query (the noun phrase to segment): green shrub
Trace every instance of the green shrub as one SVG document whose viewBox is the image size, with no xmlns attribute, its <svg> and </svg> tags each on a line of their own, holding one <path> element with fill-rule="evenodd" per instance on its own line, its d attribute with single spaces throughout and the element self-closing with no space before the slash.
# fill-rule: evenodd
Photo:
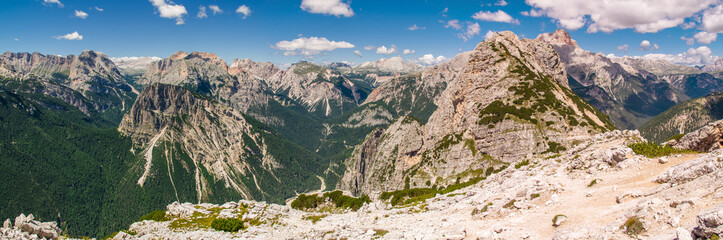
<svg viewBox="0 0 723 240">
<path fill-rule="evenodd" d="M 244 228 L 244 224 L 243 221 L 233 218 L 217 218 L 211 223 L 211 227 L 216 230 L 221 231 L 232 232 L 236 232 Z"/>
<path fill-rule="evenodd" d="M 591 181 L 587 186 L 587 187 L 591 187 L 598 183 L 598 181 L 603 181 L 600 179 L 595 179 Z"/>
<path fill-rule="evenodd" d="M 642 143 L 634 143 L 627 146 L 632 149 L 636 154 L 642 155 L 649 158 L 653 158 L 671 155 L 681 153 L 694 153 L 693 151 L 676 149 L 667 145 L 660 145 L 647 142 Z"/>
<path fill-rule="evenodd" d="M 319 221 L 323 218 L 327 216 L 328 215 L 314 215 L 310 216 L 307 216 L 302 219 L 307 220 L 308 220 L 312 222 L 312 224 L 314 224 Z"/>
<path fill-rule="evenodd" d="M 344 195 L 342 191 L 334 191 L 325 193 L 320 197 L 316 194 L 310 195 L 300 194 L 291 204 L 292 208 L 301 210 L 314 209 L 320 205 L 327 201 L 331 202 L 335 207 L 340 208 L 346 208 L 350 209 L 357 210 L 362 207 L 364 203 L 371 202 L 370 198 L 366 195 L 356 198 Z"/>
<path fill-rule="evenodd" d="M 157 210 L 151 212 L 146 215 L 141 217 L 138 221 L 151 220 L 159 222 L 168 220 L 169 219 L 165 217 L 166 213 L 166 210 Z"/>
<path fill-rule="evenodd" d="M 524 166 L 526 166 L 530 164 L 529 160 L 527 159 L 524 160 L 520 162 L 515 165 L 515 169 L 518 169 Z"/>
<path fill-rule="evenodd" d="M 641 233 L 645 230 L 642 222 L 640 218 L 638 217 L 631 217 L 627 219 L 627 220 L 624 224 L 620 226 L 620 229 L 623 229 L 625 233 L 632 236 L 637 235 Z"/>
</svg>

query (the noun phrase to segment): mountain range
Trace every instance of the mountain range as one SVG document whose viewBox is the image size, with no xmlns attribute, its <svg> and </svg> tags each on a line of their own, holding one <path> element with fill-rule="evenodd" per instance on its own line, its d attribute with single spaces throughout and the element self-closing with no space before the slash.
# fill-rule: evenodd
<svg viewBox="0 0 723 240">
<path fill-rule="evenodd" d="M 235 58 L 231 65 L 213 53 L 179 52 L 163 59 L 145 58 L 112 60 L 100 52 L 90 51 L 64 57 L 34 53 L 7 53 L 0 55 L 0 114 L 2 138 L 0 155 L 7 173 L 2 192 L 15 193 L 1 196 L 6 205 L 0 209 L 2 219 L 30 212 L 43 221 L 57 221 L 66 235 L 100 237 L 125 228 L 145 214 L 174 202 L 223 203 L 242 199 L 281 204 L 304 192 L 342 190 L 356 196 L 415 189 L 441 189 L 481 180 L 535 158 L 556 159 L 615 129 L 639 129 L 642 136 L 656 143 L 692 131 L 721 118 L 720 98 L 723 87 L 719 63 L 699 68 L 675 65 L 664 61 L 624 57 L 614 58 L 583 50 L 563 29 L 531 39 L 520 38 L 510 31 L 495 33 L 469 52 L 462 52 L 447 62 L 424 67 L 394 57 L 352 66 L 340 62 L 325 66 L 303 61 L 284 69 L 267 62 Z"/>
</svg>

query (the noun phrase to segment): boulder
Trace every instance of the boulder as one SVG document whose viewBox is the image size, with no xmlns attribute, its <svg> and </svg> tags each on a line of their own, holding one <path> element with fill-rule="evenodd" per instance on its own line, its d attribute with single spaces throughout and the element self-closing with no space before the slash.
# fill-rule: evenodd
<svg viewBox="0 0 723 240">
<path fill-rule="evenodd" d="M 656 178 L 655 182 L 660 183 L 666 183 L 681 184 L 713 172 L 722 168 L 723 166 L 723 151 L 719 150 L 712 153 L 703 155 L 697 158 L 670 168 L 664 173 L 660 175 Z"/>
<path fill-rule="evenodd" d="M 6 219 L 3 224 L 3 228 L 8 228 L 6 229 L 12 228 L 12 223 L 10 219 Z"/>
<path fill-rule="evenodd" d="M 696 216 L 698 226 L 692 231 L 696 236 L 706 238 L 710 238 L 714 234 L 718 234 L 723 233 L 723 204 L 720 204 L 714 207 L 703 211 Z"/>
<path fill-rule="evenodd" d="M 723 120 L 720 120 L 709 124 L 705 126 L 700 129 L 690 133 L 682 137 L 679 141 L 675 142 L 671 142 L 672 146 L 679 149 L 686 149 L 701 152 L 709 152 L 717 149 L 721 149 L 721 145 L 723 144 Z"/>
<path fill-rule="evenodd" d="M 691 232 L 686 229 L 682 228 L 677 228 L 676 231 L 676 239 L 679 240 L 693 240 L 693 238 Z"/>
</svg>

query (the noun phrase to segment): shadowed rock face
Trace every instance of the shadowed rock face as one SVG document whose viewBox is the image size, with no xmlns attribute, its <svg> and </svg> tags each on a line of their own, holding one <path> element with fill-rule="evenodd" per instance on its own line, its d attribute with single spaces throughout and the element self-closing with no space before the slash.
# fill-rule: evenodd
<svg viewBox="0 0 723 240">
<path fill-rule="evenodd" d="M 0 76 L 11 80 L 1 83 L 5 85 L 19 86 L 20 91 L 39 93 L 62 100 L 76 107 L 87 114 L 93 111 L 102 112 L 112 108 L 125 106 L 125 102 L 133 98 L 131 88 L 127 85 L 113 62 L 104 54 L 90 50 L 86 50 L 80 56 L 71 55 L 64 57 L 49 55 L 43 55 L 39 53 L 14 53 L 6 52 L 0 56 Z"/>
<path fill-rule="evenodd" d="M 567 85 L 565 68 L 550 45 L 538 40 L 520 39 L 511 32 L 503 32 L 481 43 L 469 55 L 459 74 L 447 80 L 447 86 L 436 101 L 437 107 L 425 125 L 411 118 L 401 118 L 385 130 L 368 135 L 366 141 L 356 149 L 347 163 L 348 168 L 339 187 L 357 193 L 367 193 L 377 190 L 395 190 L 401 188 L 405 182 L 420 187 L 426 184 L 448 184 L 459 178 L 465 179 L 478 176 L 488 168 L 499 168 L 506 163 L 523 158 L 529 154 L 558 151 L 571 146 L 573 141 L 580 141 L 592 135 L 614 127 L 606 117 L 576 96 Z"/>
</svg>

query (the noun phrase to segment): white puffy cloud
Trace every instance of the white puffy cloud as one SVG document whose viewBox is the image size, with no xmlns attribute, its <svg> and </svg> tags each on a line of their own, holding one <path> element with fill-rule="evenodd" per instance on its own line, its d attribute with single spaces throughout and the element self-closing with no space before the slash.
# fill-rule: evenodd
<svg viewBox="0 0 723 240">
<path fill-rule="evenodd" d="M 292 55 L 297 55 L 299 54 L 309 56 L 319 54 L 323 51 L 332 51 L 339 48 L 354 48 L 355 46 L 349 42 L 341 41 L 331 41 L 326 38 L 322 37 L 313 37 L 305 38 L 301 37 L 290 41 L 281 41 L 275 44 L 275 48 L 286 51 L 283 54 L 287 56 Z"/>
<path fill-rule="evenodd" d="M 166 2 L 166 0 L 149 0 L 155 8 L 156 7 L 161 17 L 166 18 L 172 19 L 176 18 L 176 24 L 179 25 L 184 24 L 183 15 L 187 15 L 187 10 L 183 5 Z"/>
<path fill-rule="evenodd" d="M 81 36 L 76 30 L 75 32 L 66 34 L 65 35 L 55 36 L 54 38 L 58 39 L 69 40 L 82 40 L 83 38 L 82 34 Z"/>
<path fill-rule="evenodd" d="M 682 24 L 679 26 L 683 29 L 690 29 L 695 27 L 696 25 L 696 23 L 694 22 L 687 22 Z"/>
<path fill-rule="evenodd" d="M 415 24 L 407 28 L 408 30 L 412 31 L 419 30 L 423 30 L 427 28 L 425 27 L 420 27 Z"/>
<path fill-rule="evenodd" d="M 370 51 L 376 49 L 376 47 L 374 46 L 368 45 L 370 46 L 365 46 L 364 49 Z"/>
<path fill-rule="evenodd" d="M 504 0 L 499 0 L 494 4 L 497 6 L 505 6 L 509 4 Z"/>
<path fill-rule="evenodd" d="M 395 45 L 391 45 L 388 49 L 386 46 L 381 46 L 376 49 L 376 53 L 378 54 L 387 55 L 393 54 L 398 52 L 398 50 L 396 46 Z"/>
<path fill-rule="evenodd" d="M 519 20 L 515 19 L 505 12 L 501 10 L 496 11 L 498 12 L 482 11 L 478 12 L 473 15 L 472 18 L 477 20 L 484 21 L 502 22 L 506 23 L 519 24 Z"/>
<path fill-rule="evenodd" d="M 570 30 L 575 30 L 583 27 L 586 23 L 590 23 L 587 29 L 588 32 L 611 32 L 615 30 L 631 28 L 638 32 L 644 33 L 655 32 L 683 24 L 686 19 L 703 10 L 718 0 L 640 0 L 636 1 L 622 0 L 591 1 L 587 0 L 569 0 L 565 1 L 553 0 L 526 0 L 525 2 L 534 8 L 544 12 L 544 14 L 556 20 L 559 25 Z M 723 21 L 716 22 L 723 27 Z"/>
<path fill-rule="evenodd" d="M 59 6 L 60 7 L 64 7 L 64 5 L 58 0 L 43 0 L 44 4 L 49 5 L 55 4 Z"/>
<path fill-rule="evenodd" d="M 410 61 L 411 62 L 423 65 L 433 65 L 448 61 L 450 59 L 449 58 L 442 56 L 438 56 L 436 57 L 432 54 L 426 54 L 421 57 Z"/>
<path fill-rule="evenodd" d="M 703 31 L 694 35 L 695 40 L 700 44 L 709 44 L 717 40 L 717 33 L 711 33 Z"/>
<path fill-rule="evenodd" d="M 702 46 L 697 48 L 691 48 L 685 52 L 680 54 L 648 54 L 643 56 L 642 58 L 647 59 L 660 59 L 668 61 L 675 64 L 688 65 L 695 65 L 699 66 L 711 64 L 715 62 L 719 57 L 713 55 L 711 50 L 706 46 Z"/>
<path fill-rule="evenodd" d="M 629 48 L 629 45 L 627 44 L 623 44 L 625 45 L 621 45 L 616 47 L 618 51 L 624 52 L 628 52 Z"/>
<path fill-rule="evenodd" d="M 647 40 L 643 40 L 642 42 L 641 40 L 640 47 L 645 51 L 651 51 L 659 49 L 659 47 L 656 42 L 656 44 L 651 44 L 651 42 Z"/>
<path fill-rule="evenodd" d="M 88 14 L 86 12 L 78 10 L 75 10 L 74 14 L 76 18 L 77 17 L 82 19 L 86 19 L 88 16 Z"/>
<path fill-rule="evenodd" d="M 14 41 L 19 41 L 19 38 L 14 38 Z"/>
<path fill-rule="evenodd" d="M 358 50 L 356 50 L 352 52 L 354 53 L 354 54 L 360 57 L 363 57 L 363 54 Z"/>
<path fill-rule="evenodd" d="M 530 9 L 532 10 L 528 11 L 521 12 L 521 15 L 526 16 L 535 17 L 539 17 L 544 15 L 545 13 L 544 11 L 535 9 Z"/>
<path fill-rule="evenodd" d="M 245 5 L 242 5 L 237 8 L 236 13 L 243 15 L 243 20 L 251 14 L 251 11 L 249 7 Z"/>
<path fill-rule="evenodd" d="M 209 15 L 206 14 L 206 7 L 204 6 L 200 6 L 199 9 L 199 11 L 197 15 L 198 18 L 205 18 Z"/>
<path fill-rule="evenodd" d="M 105 9 L 95 6 L 94 8 L 96 11 L 103 12 L 104 10 Z"/>
<path fill-rule="evenodd" d="M 689 45 L 694 45 L 695 43 L 695 39 L 693 38 L 686 38 L 685 36 L 681 36 L 681 40 L 687 41 L 686 42 L 686 44 Z"/>
<path fill-rule="evenodd" d="M 453 19 L 455 20 L 450 20 L 446 23 L 445 28 L 452 28 L 457 30 L 461 30 L 462 28 L 461 24 L 460 24 L 459 20 Z"/>
<path fill-rule="evenodd" d="M 486 39 L 490 38 L 494 36 L 496 32 L 490 31 L 489 31 L 485 34 L 484 38 Z"/>
<path fill-rule="evenodd" d="M 477 23 L 468 23 L 467 28 L 467 29 L 464 33 L 460 33 L 459 32 L 458 37 L 466 41 L 479 34 L 481 29 L 480 30 L 480 25 Z"/>
<path fill-rule="evenodd" d="M 208 7 L 213 13 L 213 15 L 219 14 L 223 13 L 223 10 L 217 5 L 209 5 Z"/>
<path fill-rule="evenodd" d="M 703 29 L 709 32 L 723 33 L 723 4 L 716 5 L 717 6 L 707 10 L 703 14 L 702 21 L 702 25 Z"/>
<path fill-rule="evenodd" d="M 312 13 L 315 13 L 327 15 L 333 15 L 338 17 L 342 16 L 346 17 L 350 17 L 354 15 L 353 11 L 348 3 L 345 3 L 340 0 L 302 0 L 301 6 L 300 6 L 302 10 Z"/>
<path fill-rule="evenodd" d="M 403 51 L 404 56 L 405 55 L 414 54 L 415 52 L 415 50 L 405 49 Z"/>
</svg>

